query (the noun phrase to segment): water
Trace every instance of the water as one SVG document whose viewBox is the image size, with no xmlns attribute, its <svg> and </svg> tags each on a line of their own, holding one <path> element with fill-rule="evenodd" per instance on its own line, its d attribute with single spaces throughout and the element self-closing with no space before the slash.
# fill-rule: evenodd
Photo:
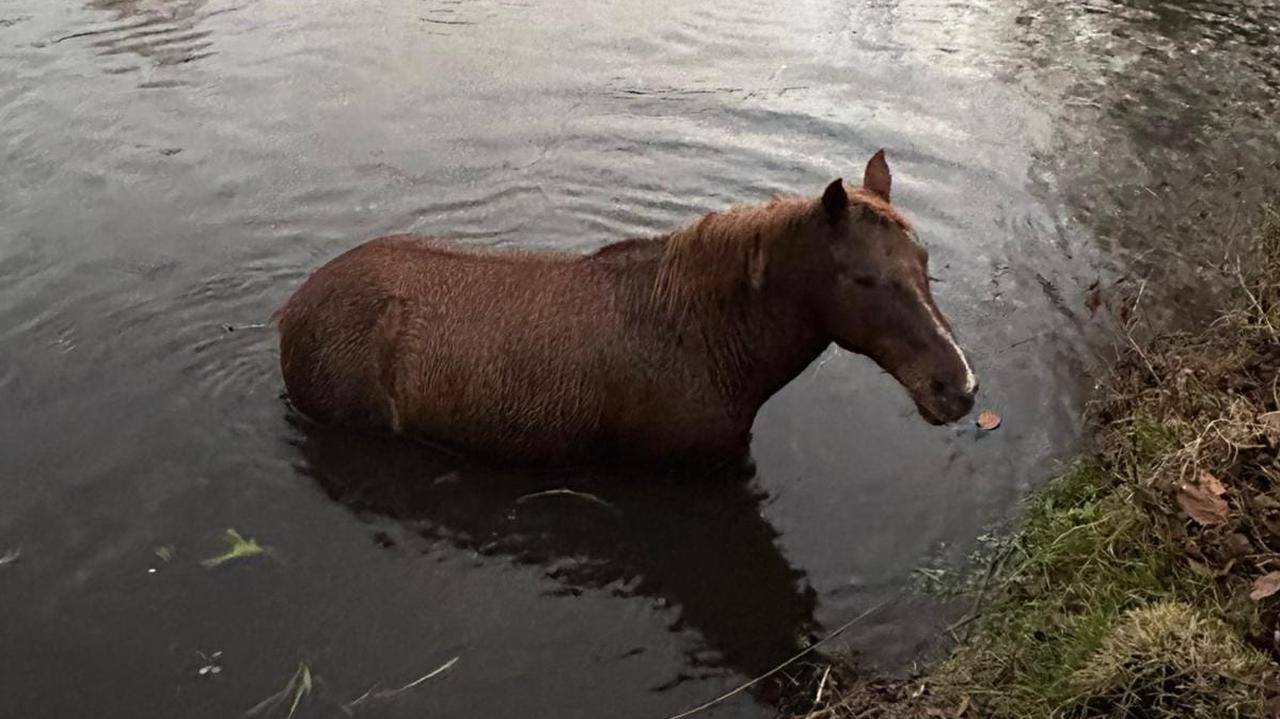
<svg viewBox="0 0 1280 719">
<path fill-rule="evenodd" d="M 320 679 L 297 715 L 330 716 L 371 687 L 398 688 L 457 656 L 453 668 L 399 695 L 356 704 L 357 716 L 664 717 L 730 688 L 858 612 L 892 600 L 837 641 L 873 667 L 899 669 L 935 645 L 956 608 L 908 591 L 916 566 L 955 559 L 1076 447 L 1098 330 L 1085 299 L 1094 283 L 1145 282 L 1144 300 L 1177 321 L 1213 286 L 1204 268 L 1277 180 L 1280 10 L 1265 2 L 834 2 L 585 2 L 234 2 L 230 0 L 0 1 L 0 556 L 19 554 L 0 566 L 0 694 L 10 715 L 234 717 L 282 688 L 301 661 Z M 274 334 L 257 328 L 311 269 L 363 238 L 403 231 L 443 234 L 481 245 L 586 251 L 613 240 L 668 231 L 708 211 L 782 191 L 816 193 L 836 175 L 856 180 L 871 151 L 888 147 L 896 196 L 932 249 L 937 296 L 983 377 L 982 403 L 1006 417 L 997 433 L 924 426 L 902 390 L 865 360 L 831 351 L 769 403 L 757 420 L 752 478 L 507 471 L 387 440 L 302 429 L 281 403 Z M 265 556 L 207 569 L 230 526 L 269 547 Z M 707 716 L 771 716 L 767 690 L 721 704 Z M 221 673 L 197 673 L 220 650 Z"/>
</svg>

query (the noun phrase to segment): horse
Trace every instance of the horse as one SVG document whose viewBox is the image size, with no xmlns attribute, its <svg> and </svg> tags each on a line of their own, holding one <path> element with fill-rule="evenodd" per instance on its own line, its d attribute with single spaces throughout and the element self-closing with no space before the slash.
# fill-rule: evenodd
<svg viewBox="0 0 1280 719">
<path fill-rule="evenodd" d="M 927 252 L 907 219 L 890 202 L 891 174 L 882 149 L 866 165 L 861 188 L 834 179 L 819 197 L 779 196 L 761 205 L 714 212 L 666 236 L 618 241 L 589 254 L 472 249 L 431 237 L 397 235 L 370 240 L 329 261 L 307 278 L 275 315 L 280 337 L 280 364 L 289 402 L 297 412 L 315 422 L 383 430 L 518 463 L 608 460 L 667 463 L 712 460 L 748 451 L 754 417 L 761 406 L 834 343 L 843 350 L 868 356 L 908 391 L 921 417 L 931 424 L 953 423 L 971 411 L 979 383 L 931 294 Z"/>
</svg>

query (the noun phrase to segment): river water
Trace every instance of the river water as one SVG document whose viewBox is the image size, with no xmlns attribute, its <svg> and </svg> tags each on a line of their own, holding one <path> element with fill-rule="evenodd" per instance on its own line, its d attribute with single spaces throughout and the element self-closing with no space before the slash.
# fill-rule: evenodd
<svg viewBox="0 0 1280 719">
<path fill-rule="evenodd" d="M 901 670 L 936 646 L 957 608 L 912 591 L 919 566 L 951 566 L 1078 446 L 1091 369 L 1100 364 L 1092 289 L 1142 282 L 1142 300 L 1174 322 L 1200 307 L 1231 237 L 1279 177 L 1280 10 L 1266 2 L 1095 0 L 1067 5 L 1039 0 L 789 2 L 350 0 L 0 0 L 0 703 L 6 716 L 236 716 L 281 689 L 302 663 L 315 679 L 295 715 L 429 716 L 662 718 L 729 689 L 849 618 L 888 601 L 834 643 L 876 669 Z M 855 180 L 876 148 L 888 147 L 896 198 L 932 249 L 935 292 L 983 379 L 981 403 L 1006 418 L 998 432 L 925 426 L 900 388 L 865 359 L 830 351 L 767 405 L 756 422 L 753 477 L 685 477 L 502 470 L 395 441 L 299 427 L 282 403 L 274 334 L 261 324 L 310 270 L 364 238 L 407 231 L 446 235 L 479 245 L 588 251 L 613 240 L 668 232 L 707 211 L 787 192 L 816 193 L 836 175 Z M 229 527 L 261 543 L 265 554 L 210 567 Z M 719 704 L 705 716 L 772 716 L 766 691 Z M 401 693 L 377 693 L 403 686 L 456 657 L 451 668 Z"/>
</svg>

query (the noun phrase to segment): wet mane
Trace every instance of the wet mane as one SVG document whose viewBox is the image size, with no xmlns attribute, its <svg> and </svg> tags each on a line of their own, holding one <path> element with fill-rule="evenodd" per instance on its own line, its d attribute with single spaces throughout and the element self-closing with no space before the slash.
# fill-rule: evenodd
<svg viewBox="0 0 1280 719">
<path fill-rule="evenodd" d="M 668 308 L 686 306 L 699 296 L 720 299 L 747 285 L 754 255 L 767 259 L 779 253 L 783 243 L 809 218 L 814 207 L 813 202 L 804 198 L 777 197 L 763 205 L 734 208 L 723 213 L 711 212 L 692 225 L 674 233 L 667 238 L 654 289 L 654 300 Z"/>
<path fill-rule="evenodd" d="M 817 210 L 817 203 L 809 197 L 776 196 L 767 204 L 734 208 L 722 213 L 712 212 L 693 224 L 667 237 L 654 289 L 654 299 L 659 305 L 669 309 L 687 307 L 699 299 L 719 301 L 750 285 L 753 262 L 762 261 L 767 267 L 782 252 L 786 243 Z M 910 223 L 888 203 L 877 196 L 859 188 L 849 193 L 851 204 L 877 219 L 910 231 Z"/>
</svg>

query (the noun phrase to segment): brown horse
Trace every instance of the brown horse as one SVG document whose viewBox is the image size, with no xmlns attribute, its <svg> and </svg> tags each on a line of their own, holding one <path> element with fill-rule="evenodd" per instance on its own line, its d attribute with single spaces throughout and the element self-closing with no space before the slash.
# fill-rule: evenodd
<svg viewBox="0 0 1280 719">
<path fill-rule="evenodd" d="M 926 252 L 905 219 L 889 204 L 891 178 L 882 150 L 867 164 L 862 188 L 851 191 L 837 178 L 818 199 L 779 198 L 765 205 L 709 214 L 691 226 L 664 237 L 618 242 L 587 256 L 474 251 L 422 237 L 398 236 L 372 240 L 341 255 L 316 271 L 280 309 L 281 363 L 289 398 L 296 409 L 316 421 L 378 427 L 521 461 L 587 459 L 612 456 L 661 461 L 712 458 L 745 449 L 759 407 L 833 343 L 870 357 L 906 387 L 925 420 L 939 425 L 963 417 L 972 407 L 978 382 L 930 293 Z"/>
</svg>

